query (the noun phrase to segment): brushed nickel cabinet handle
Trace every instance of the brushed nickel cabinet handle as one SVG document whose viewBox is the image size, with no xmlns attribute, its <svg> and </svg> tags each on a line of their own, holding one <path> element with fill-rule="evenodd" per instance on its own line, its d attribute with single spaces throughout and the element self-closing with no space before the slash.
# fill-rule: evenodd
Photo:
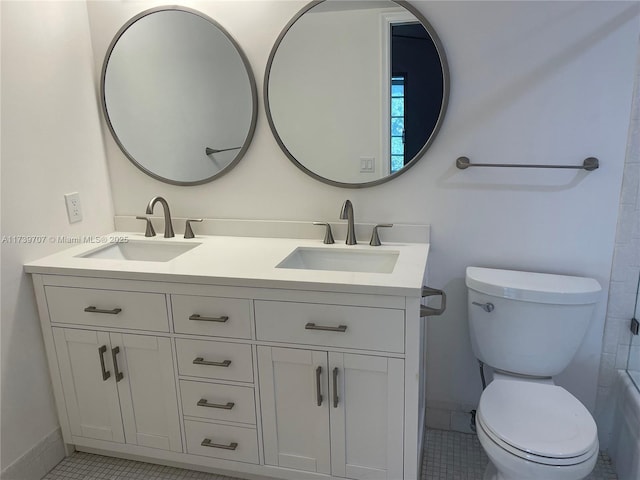
<svg viewBox="0 0 640 480">
<path fill-rule="evenodd" d="M 342 332 L 340 333 L 346 332 L 348 326 L 344 325 L 340 325 L 336 327 L 332 326 L 315 325 L 317 324 L 310 322 L 305 325 L 305 329 L 310 330 L 317 330 L 337 332 Z"/>
<path fill-rule="evenodd" d="M 204 360 L 203 357 L 198 357 L 193 360 L 193 364 L 199 365 L 214 366 L 224 367 L 228 367 L 232 364 L 231 360 L 225 360 L 221 362 L 209 361 Z"/>
<path fill-rule="evenodd" d="M 94 306 L 90 306 L 85 308 L 84 307 L 84 311 L 90 313 L 112 314 L 119 314 L 122 310 L 121 308 L 107 309 L 100 309 Z"/>
<path fill-rule="evenodd" d="M 197 402 L 197 406 L 215 408 L 221 409 L 230 410 L 234 407 L 235 403 L 233 402 L 228 402 L 225 404 L 220 404 L 210 403 L 205 399 L 201 399 Z"/>
<path fill-rule="evenodd" d="M 223 449 L 228 450 L 236 450 L 238 446 L 238 443 L 234 442 L 230 443 L 229 445 L 225 445 L 213 443 L 211 439 L 206 438 L 201 442 L 201 446 L 208 447 Z"/>
<path fill-rule="evenodd" d="M 123 378 L 123 373 L 119 371 L 119 369 L 117 361 L 117 355 L 120 351 L 119 347 L 117 346 L 114 348 L 112 348 L 112 357 L 114 366 L 114 370 L 116 381 L 116 383 L 122 380 Z"/>
<path fill-rule="evenodd" d="M 98 351 L 99 355 L 101 369 L 103 381 L 106 381 L 111 376 L 110 372 L 106 370 L 105 365 L 104 358 L 104 354 L 107 350 L 107 345 L 102 345 L 104 346 L 99 347 Z"/>
<path fill-rule="evenodd" d="M 336 366 L 333 370 L 333 407 L 336 408 L 338 407 L 339 398 L 337 393 L 338 385 L 337 379 L 338 377 L 338 369 Z"/>
<path fill-rule="evenodd" d="M 223 323 L 227 322 L 230 318 L 227 316 L 213 317 L 205 317 L 198 314 L 193 314 L 189 316 L 189 320 L 198 321 L 218 322 Z"/>
<path fill-rule="evenodd" d="M 319 366 L 316 369 L 315 374 L 316 378 L 317 400 L 317 405 L 320 406 L 322 405 L 323 397 L 321 391 L 321 380 L 322 368 L 323 367 Z"/>
</svg>

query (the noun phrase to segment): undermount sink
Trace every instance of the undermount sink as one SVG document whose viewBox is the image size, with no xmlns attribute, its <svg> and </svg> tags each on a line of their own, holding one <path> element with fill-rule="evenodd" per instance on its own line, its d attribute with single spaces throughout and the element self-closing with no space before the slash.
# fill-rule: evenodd
<svg viewBox="0 0 640 480">
<path fill-rule="evenodd" d="M 117 260 L 144 261 L 165 262 L 171 260 L 201 244 L 199 243 L 173 242 L 130 241 L 124 242 L 113 243 L 79 256 L 83 258 Z"/>
<path fill-rule="evenodd" d="M 399 251 L 379 251 L 304 247 L 298 247 L 275 267 L 278 268 L 316 270 L 377 273 L 392 273 L 399 255 Z"/>
</svg>

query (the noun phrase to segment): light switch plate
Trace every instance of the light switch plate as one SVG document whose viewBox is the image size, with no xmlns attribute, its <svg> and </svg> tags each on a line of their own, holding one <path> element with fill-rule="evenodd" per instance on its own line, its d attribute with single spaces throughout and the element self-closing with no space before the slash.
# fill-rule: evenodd
<svg viewBox="0 0 640 480">
<path fill-rule="evenodd" d="M 375 171 L 375 157 L 366 157 L 362 156 L 364 157 L 360 157 L 360 172 L 363 173 L 371 173 Z"/>
</svg>

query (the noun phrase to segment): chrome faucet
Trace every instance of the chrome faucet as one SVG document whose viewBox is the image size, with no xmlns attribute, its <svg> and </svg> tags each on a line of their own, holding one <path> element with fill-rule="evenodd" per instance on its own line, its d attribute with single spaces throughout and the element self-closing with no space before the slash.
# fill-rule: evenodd
<svg viewBox="0 0 640 480">
<path fill-rule="evenodd" d="M 354 219 L 354 215 L 353 206 L 350 200 L 346 200 L 343 205 L 341 209 L 340 215 L 340 219 L 348 221 L 348 227 L 346 239 L 346 245 L 353 245 L 357 244 L 355 233 Z"/>
<path fill-rule="evenodd" d="M 163 197 L 157 196 L 151 199 L 146 209 L 146 214 L 153 214 L 153 210 L 156 203 L 160 202 L 163 208 L 164 212 L 164 219 L 165 225 L 164 238 L 171 238 L 175 236 L 174 231 L 172 226 L 172 222 L 168 203 Z"/>
</svg>

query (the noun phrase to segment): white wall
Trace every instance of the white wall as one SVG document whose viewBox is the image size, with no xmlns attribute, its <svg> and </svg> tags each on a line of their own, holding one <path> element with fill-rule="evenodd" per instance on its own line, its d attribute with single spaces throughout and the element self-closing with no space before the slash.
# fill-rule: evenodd
<svg viewBox="0 0 640 480">
<path fill-rule="evenodd" d="M 626 159 L 624 169 L 611 278 L 609 289 L 609 300 L 603 337 L 602 356 L 599 375 L 597 399 L 597 415 L 601 448 L 607 448 L 612 439 L 612 425 L 616 402 L 620 402 L 624 396 L 616 400 L 616 390 L 623 391 L 615 386 L 619 382 L 617 370 L 626 368 L 640 370 L 640 337 L 633 337 L 629 328 L 630 320 L 635 314 L 637 319 L 640 315 L 640 299 L 637 295 L 638 283 L 640 275 L 640 42 L 638 46 L 632 113 L 629 130 Z M 629 425 L 633 424 L 632 420 L 636 416 L 629 416 Z M 636 426 L 640 430 L 640 422 Z"/>
<path fill-rule="evenodd" d="M 340 204 L 347 197 L 354 202 L 357 221 L 432 224 L 430 284 L 445 288 L 450 297 L 448 313 L 429 320 L 429 403 L 435 411 L 474 405 L 481 390 L 468 339 L 463 274 L 467 264 L 592 275 L 608 288 L 627 132 L 638 29 L 637 2 L 412 2 L 435 26 L 448 54 L 452 80 L 450 108 L 440 133 L 426 157 L 406 174 L 387 184 L 362 190 L 343 190 L 314 181 L 288 162 L 270 134 L 261 104 L 256 134 L 248 153 L 233 171 L 213 183 L 196 187 L 179 187 L 158 183 L 130 164 L 107 135 L 107 174 L 98 121 L 96 76 L 112 34 L 131 16 L 162 1 L 90 2 L 88 32 L 84 2 L 1 2 L 2 40 L 2 235 L 72 235 L 105 233 L 112 228 L 113 203 L 117 215 L 141 214 L 150 197 L 159 193 L 169 199 L 174 215 L 220 218 L 329 220 L 337 223 Z M 46 242 L 42 245 L 2 244 L 2 469 L 16 460 L 57 427 L 31 285 L 22 271 L 22 263 L 65 246 Z M 270 47 L 284 25 L 307 1 L 208 1 L 184 3 L 205 12 L 225 26 L 245 50 L 260 88 Z M 606 303 L 602 302 L 578 358 L 559 380 L 593 409 Z M 452 164 L 460 154 L 477 161 L 575 163 L 590 155 L 599 157 L 603 167 L 592 173 L 492 169 L 457 171 Z M 71 191 L 81 192 L 85 221 L 68 225 L 62 195 Z"/>
<path fill-rule="evenodd" d="M 609 280 L 629 116 L 638 25 L 638 3 L 621 2 L 435 2 L 415 1 L 411 2 L 432 22 L 447 52 L 451 74 L 451 102 L 440 133 L 424 159 L 404 175 L 385 185 L 359 190 L 338 189 L 312 180 L 288 162 L 270 133 L 262 105 L 252 145 L 236 168 L 219 180 L 206 185 L 184 188 L 161 184 L 142 174 L 126 160 L 109 137 L 105 138 L 116 214 L 139 215 L 151 196 L 161 194 L 168 199 L 175 215 L 219 218 L 328 220 L 337 223 L 340 205 L 346 197 L 354 201 L 356 220 L 432 224 L 430 284 L 447 289 L 450 299 L 447 314 L 429 320 L 428 398 L 433 413 L 475 406 L 480 392 L 480 382 L 468 339 L 464 269 L 469 264 L 593 276 L 607 289 Z M 306 2 L 286 1 L 202 2 L 183 2 L 206 13 L 224 25 L 244 49 L 256 74 L 260 100 L 264 70 L 270 49 L 284 25 Z M 578 356 L 559 381 L 593 410 L 595 399 L 606 301 L 604 296 Z M 125 20 L 151 4 L 134 2 L 90 2 L 89 11 L 97 72 L 110 38 Z M 600 158 L 602 167 L 594 173 L 555 170 L 455 169 L 454 160 L 464 154 L 473 161 L 577 164 L 590 155 Z M 449 419 L 440 418 L 441 426 L 450 427 Z"/>
<path fill-rule="evenodd" d="M 1 470 L 11 465 L 25 468 L 11 478 L 40 478 L 56 459 L 50 453 L 60 452 L 59 447 L 39 455 L 33 454 L 32 449 L 51 435 L 58 427 L 31 280 L 22 270 L 22 264 L 66 247 L 49 240 L 47 236 L 94 234 L 105 233 L 113 229 L 113 210 L 94 88 L 94 75 L 86 6 L 81 2 L 20 2 L 2 1 L 1 6 L 2 61 L 1 94 L 2 134 L 1 207 L 2 254 L 1 399 Z M 68 224 L 63 193 L 80 192 L 84 217 L 82 223 Z M 37 235 L 45 237 L 42 244 L 15 243 L 12 235 Z"/>
<path fill-rule="evenodd" d="M 463 277 L 466 265 L 493 266 L 590 275 L 608 287 L 629 115 L 638 27 L 637 2 L 413 2 L 435 27 L 448 55 L 452 81 L 450 106 L 441 132 L 424 159 L 407 173 L 390 183 L 362 190 L 344 190 L 316 182 L 291 165 L 272 138 L 261 106 L 255 137 L 244 159 L 227 176 L 199 187 L 177 187 L 156 182 L 130 164 L 107 135 L 106 147 L 115 213 L 122 215 L 141 214 L 150 197 L 159 193 L 169 199 L 174 215 L 234 218 L 327 220 L 336 222 L 343 199 L 353 200 L 357 220 L 432 224 L 430 284 L 447 289 L 450 299 L 447 314 L 429 320 L 428 404 L 436 411 L 474 405 L 481 390 L 469 344 Z M 95 60 L 93 72 L 82 2 L 2 2 L 2 138 L 2 234 L 101 233 L 110 229 L 112 212 L 97 123 L 96 76 L 111 36 L 127 19 L 155 2 L 90 2 L 89 15 Z M 2 292 L 2 465 L 7 465 L 56 427 L 32 293 L 26 277 L 21 272 L 21 263 L 64 246 L 47 244 L 42 247 L 3 245 Z M 207 2 L 184 3 L 209 15 L 225 26 L 245 50 L 260 88 L 270 48 L 283 26 L 306 1 Z M 603 300 L 578 357 L 559 381 L 593 409 L 605 308 Z M 596 173 L 497 169 L 457 171 L 452 164 L 460 154 L 477 161 L 575 163 L 594 154 L 603 164 Z M 78 190 L 82 194 L 85 222 L 68 226 L 61 194 Z"/>
</svg>

